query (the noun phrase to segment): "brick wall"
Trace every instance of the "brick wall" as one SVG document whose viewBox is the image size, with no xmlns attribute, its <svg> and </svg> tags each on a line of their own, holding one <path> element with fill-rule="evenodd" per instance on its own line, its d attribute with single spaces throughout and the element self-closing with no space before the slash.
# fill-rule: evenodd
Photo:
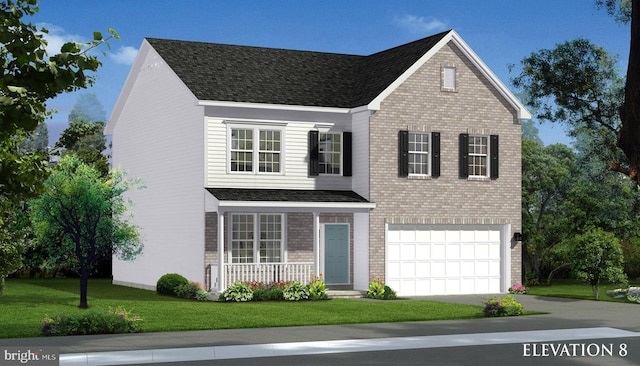
<svg viewBox="0 0 640 366">
<path fill-rule="evenodd" d="M 456 47 L 450 43 L 441 50 L 382 102 L 381 109 L 370 118 L 371 139 L 370 143 L 371 185 L 370 200 L 378 205 L 370 214 L 370 275 L 384 277 L 384 223 L 409 221 L 426 223 L 510 224 L 512 232 L 521 231 L 521 130 L 516 111 L 476 69 Z M 411 130 L 441 132 L 441 176 L 433 179 L 411 179 L 398 177 L 398 131 Z M 468 132 L 500 135 L 499 158 L 500 177 L 496 180 L 476 181 L 458 178 L 458 134 Z M 443 91 L 441 87 L 441 73 L 444 65 L 456 65 L 457 88 L 455 92 Z M 511 251 L 512 264 L 511 283 L 521 279 L 521 248 L 519 242 Z"/>
</svg>

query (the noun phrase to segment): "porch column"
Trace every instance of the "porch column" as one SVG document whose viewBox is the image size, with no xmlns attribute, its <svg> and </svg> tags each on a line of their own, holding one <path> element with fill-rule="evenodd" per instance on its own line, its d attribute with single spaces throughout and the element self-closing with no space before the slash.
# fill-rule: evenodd
<svg viewBox="0 0 640 366">
<path fill-rule="evenodd" d="M 226 289 L 225 283 L 226 284 L 224 265 L 224 242 L 225 234 L 224 227 L 225 229 L 224 220 L 224 212 L 219 211 L 218 214 L 218 269 L 218 280 L 219 282 L 218 287 L 218 291 L 221 292 Z"/>
<path fill-rule="evenodd" d="M 319 250 L 320 246 L 320 227 L 319 212 L 313 212 L 313 233 L 314 233 L 313 237 L 314 243 L 313 241 L 314 263 L 314 273 L 317 278 L 320 274 L 320 254 Z"/>
</svg>

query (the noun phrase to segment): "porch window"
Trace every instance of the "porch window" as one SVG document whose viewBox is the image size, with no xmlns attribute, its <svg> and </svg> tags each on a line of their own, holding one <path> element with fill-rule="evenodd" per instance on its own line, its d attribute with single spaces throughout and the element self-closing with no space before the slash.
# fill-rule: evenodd
<svg viewBox="0 0 640 366">
<path fill-rule="evenodd" d="M 282 262 L 283 257 L 282 253 L 283 249 L 283 214 L 233 214 L 231 218 L 231 263 L 273 263 Z"/>
</svg>

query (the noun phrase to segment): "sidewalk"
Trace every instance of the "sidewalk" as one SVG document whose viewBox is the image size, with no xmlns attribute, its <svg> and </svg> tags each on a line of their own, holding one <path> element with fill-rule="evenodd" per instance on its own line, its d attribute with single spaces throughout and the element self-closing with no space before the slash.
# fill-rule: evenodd
<svg viewBox="0 0 640 366">
<path fill-rule="evenodd" d="M 101 354 L 96 352 L 155 350 L 156 354 L 161 350 L 187 348 L 192 355 L 195 349 L 210 352 L 215 348 L 220 352 L 235 349 L 230 346 L 254 345 L 256 349 L 263 350 L 265 345 L 273 348 L 273 344 L 304 345 L 313 349 L 331 346 L 334 350 L 348 340 L 352 342 L 346 346 L 357 347 L 356 340 L 370 340 L 387 339 L 387 343 L 399 338 L 415 337 L 423 342 L 425 337 L 442 342 L 452 342 L 463 337 L 467 345 L 476 334 L 494 333 L 496 339 L 507 336 L 515 342 L 518 336 L 530 336 L 543 332 L 548 337 L 558 337 L 570 330 L 574 333 L 562 336 L 580 337 L 580 332 L 590 336 L 635 336 L 634 332 L 640 332 L 640 319 L 637 315 L 640 310 L 640 305 L 540 297 L 524 295 L 515 295 L 527 310 L 545 312 L 549 314 L 506 318 L 490 318 L 467 320 L 321 326 L 199 331 L 187 332 L 131 334 L 8 339 L 0 339 L 0 346 L 56 347 L 65 356 L 77 355 L 81 364 L 86 364 L 87 354 L 104 357 L 110 353 Z M 434 296 L 418 298 L 427 300 L 478 305 L 488 296 L 478 295 L 460 295 L 456 296 Z M 124 353 L 121 355 L 148 357 L 150 352 L 142 353 Z M 61 364 L 74 364 L 68 356 Z M 445 337 L 457 334 L 459 337 Z"/>
</svg>

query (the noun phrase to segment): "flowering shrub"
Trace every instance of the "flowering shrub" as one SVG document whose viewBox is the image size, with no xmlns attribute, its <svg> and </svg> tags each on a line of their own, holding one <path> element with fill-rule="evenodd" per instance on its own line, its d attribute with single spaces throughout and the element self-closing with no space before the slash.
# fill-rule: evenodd
<svg viewBox="0 0 640 366">
<path fill-rule="evenodd" d="M 226 301 L 232 301 L 241 302 L 250 301 L 253 297 L 253 291 L 250 286 L 245 283 L 246 282 L 238 281 L 231 285 L 220 295 L 220 299 Z"/>
<path fill-rule="evenodd" d="M 503 298 L 494 297 L 496 298 L 487 299 L 484 303 L 484 307 L 483 311 L 486 317 L 491 317 L 514 316 L 521 315 L 524 311 L 524 306 L 517 301 L 513 296 L 508 295 Z"/>
<path fill-rule="evenodd" d="M 298 281 L 293 281 L 286 285 L 283 291 L 283 296 L 285 300 L 293 301 L 297 301 L 309 298 L 309 288 Z"/>
<path fill-rule="evenodd" d="M 520 283 L 516 283 L 513 285 L 508 289 L 509 293 L 516 294 L 526 294 L 527 292 L 527 288 L 523 285 Z"/>
<path fill-rule="evenodd" d="M 640 287 L 630 287 L 626 289 L 620 289 L 610 290 L 606 291 L 607 295 L 618 299 L 622 299 L 626 298 L 629 302 L 640 303 Z"/>
<path fill-rule="evenodd" d="M 328 298 L 326 290 L 325 282 L 321 274 L 317 277 L 313 276 L 310 283 L 308 284 L 310 299 L 315 300 L 323 300 Z"/>
<path fill-rule="evenodd" d="M 42 322 L 42 334 L 46 336 L 51 335 L 61 336 L 74 335 L 107 334 L 138 333 L 142 331 L 138 322 L 142 319 L 121 307 L 114 310 L 110 309 L 106 312 L 102 311 L 92 310 L 87 311 L 80 314 L 73 315 L 59 314 L 55 316 L 45 318 Z"/>
<path fill-rule="evenodd" d="M 369 289 L 366 295 L 367 298 L 380 299 L 384 299 L 385 287 L 384 282 L 379 278 L 375 279 L 377 278 L 372 277 L 372 279 L 370 283 L 369 284 Z"/>
</svg>

